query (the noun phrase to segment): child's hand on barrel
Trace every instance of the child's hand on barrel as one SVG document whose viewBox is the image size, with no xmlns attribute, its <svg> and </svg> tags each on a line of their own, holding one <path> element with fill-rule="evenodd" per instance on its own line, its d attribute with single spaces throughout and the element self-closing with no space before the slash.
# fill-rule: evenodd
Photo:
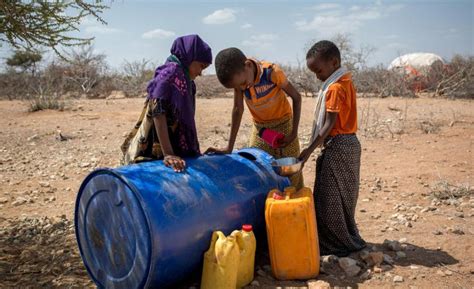
<svg viewBox="0 0 474 289">
<path fill-rule="evenodd" d="M 167 167 L 171 167 L 173 168 L 175 172 L 181 172 L 184 170 L 186 165 L 185 161 L 181 158 L 177 156 L 171 155 L 166 155 L 164 158 L 164 163 Z"/>
</svg>

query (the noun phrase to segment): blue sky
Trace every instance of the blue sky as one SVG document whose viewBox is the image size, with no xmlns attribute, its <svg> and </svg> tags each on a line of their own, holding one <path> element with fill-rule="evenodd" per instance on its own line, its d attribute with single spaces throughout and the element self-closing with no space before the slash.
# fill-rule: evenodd
<svg viewBox="0 0 474 289">
<path fill-rule="evenodd" d="M 107 27 L 88 17 L 82 22 L 80 36 L 95 37 L 94 46 L 97 51 L 107 55 L 107 60 L 112 67 L 118 67 L 126 60 L 150 59 L 155 63 L 161 63 L 168 55 L 170 46 L 175 37 L 186 34 L 197 33 L 212 47 L 214 55 L 221 49 L 232 46 L 241 48 L 247 55 L 285 64 L 297 64 L 297 59 L 304 60 L 305 48 L 314 40 L 329 39 L 337 33 L 349 33 L 355 47 L 362 45 L 369 45 L 377 49 L 369 58 L 369 65 L 382 63 L 386 65 L 394 58 L 404 53 L 415 52 L 433 52 L 448 60 L 455 54 L 474 55 L 474 1 L 336 1 L 332 2 L 295 0 L 291 1 L 184 1 L 123 1 L 113 1 L 102 17 L 108 22 Z"/>
</svg>

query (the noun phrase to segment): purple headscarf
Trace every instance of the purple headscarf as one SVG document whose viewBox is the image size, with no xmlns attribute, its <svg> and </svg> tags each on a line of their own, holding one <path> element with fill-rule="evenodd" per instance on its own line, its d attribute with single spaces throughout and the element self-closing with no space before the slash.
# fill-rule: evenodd
<svg viewBox="0 0 474 289">
<path fill-rule="evenodd" d="M 181 62 L 183 66 L 188 67 L 192 61 L 199 61 L 205 63 L 212 64 L 212 55 L 211 48 L 197 35 L 189 35 L 187 36 L 179 37 L 174 41 L 172 46 L 170 50 L 171 54 L 176 56 Z"/>
<path fill-rule="evenodd" d="M 197 35 L 188 35 L 177 38 L 174 42 L 170 50 L 171 54 L 164 65 L 160 66 L 156 69 L 154 77 L 147 87 L 148 95 L 148 99 L 159 101 L 166 109 L 167 117 L 170 113 L 178 122 L 178 139 L 173 141 L 172 136 L 169 137 L 176 155 L 184 156 L 199 155 L 200 153 L 195 121 L 195 94 L 196 90 L 194 82 L 188 76 L 188 67 L 194 61 L 212 64 L 212 55 L 211 48 Z"/>
</svg>

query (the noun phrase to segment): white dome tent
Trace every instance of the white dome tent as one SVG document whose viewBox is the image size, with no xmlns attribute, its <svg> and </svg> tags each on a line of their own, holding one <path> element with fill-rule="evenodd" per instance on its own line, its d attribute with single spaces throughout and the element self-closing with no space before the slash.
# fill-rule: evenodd
<svg viewBox="0 0 474 289">
<path fill-rule="evenodd" d="M 444 66 L 445 62 L 442 57 L 433 53 L 423 53 L 419 52 L 417 53 L 412 53 L 403 55 L 396 58 L 392 61 L 388 67 L 389 70 L 395 70 L 406 73 L 411 74 L 422 74 L 426 75 L 431 69 L 437 66 Z"/>
</svg>

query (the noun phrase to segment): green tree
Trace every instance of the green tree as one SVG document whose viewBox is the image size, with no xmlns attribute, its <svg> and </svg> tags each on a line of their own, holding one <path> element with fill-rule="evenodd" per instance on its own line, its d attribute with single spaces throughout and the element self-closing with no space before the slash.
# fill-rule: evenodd
<svg viewBox="0 0 474 289">
<path fill-rule="evenodd" d="M 13 55 L 7 59 L 6 64 L 11 67 L 17 67 L 21 68 L 24 73 L 26 71 L 30 69 L 33 75 L 35 73 L 36 63 L 37 63 L 42 60 L 42 55 L 38 52 L 34 51 L 22 50 L 16 50 Z"/>
<path fill-rule="evenodd" d="M 84 17 L 91 16 L 103 24 L 107 23 L 99 16 L 108 7 L 102 4 L 101 0 L 90 1 L 76 0 L 50 1 L 45 0 L 33 1 L 9 0 L 0 0 L 0 43 L 7 43 L 16 48 L 32 49 L 37 46 L 43 46 L 52 48 L 60 57 L 62 55 L 57 49 L 62 46 L 66 47 L 90 44 L 93 38 L 83 38 L 70 36 L 71 32 L 79 31 L 78 27 Z"/>
</svg>

